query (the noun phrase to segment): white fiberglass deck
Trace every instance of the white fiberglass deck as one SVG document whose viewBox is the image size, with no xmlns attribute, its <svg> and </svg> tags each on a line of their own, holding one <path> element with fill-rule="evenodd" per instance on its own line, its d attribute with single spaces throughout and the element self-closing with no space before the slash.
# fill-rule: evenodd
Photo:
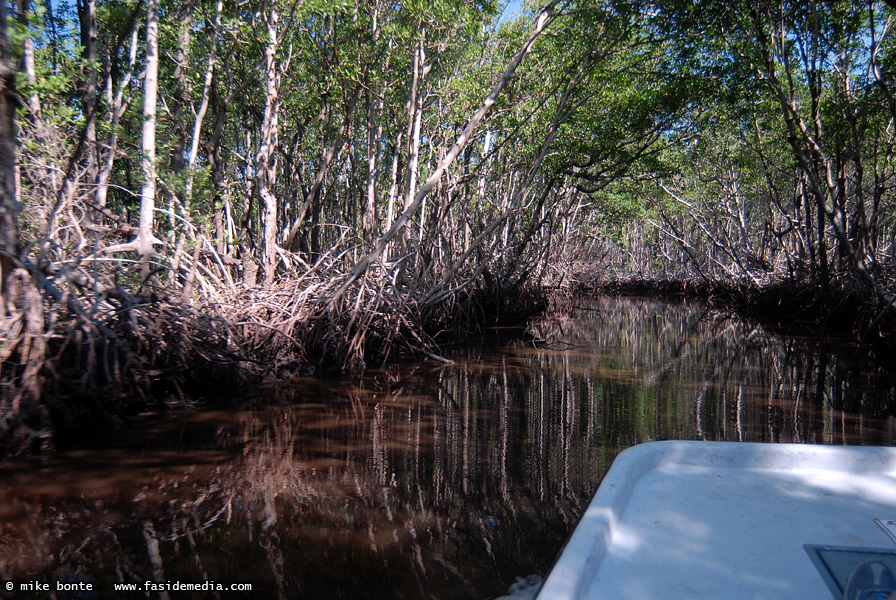
<svg viewBox="0 0 896 600">
<path fill-rule="evenodd" d="M 538 600 L 723 598 L 777 600 L 799 598 L 830 600 L 833 596 L 803 545 L 866 547 L 896 550 L 896 543 L 874 519 L 896 520 L 896 448 L 879 448 L 711 442 L 654 442 L 630 448 L 618 456 L 538 595 Z"/>
</svg>

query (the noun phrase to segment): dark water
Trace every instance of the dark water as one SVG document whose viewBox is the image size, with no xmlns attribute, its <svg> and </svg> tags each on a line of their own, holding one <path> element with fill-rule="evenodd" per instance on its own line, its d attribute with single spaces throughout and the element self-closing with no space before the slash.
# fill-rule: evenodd
<svg viewBox="0 0 896 600">
<path fill-rule="evenodd" d="M 503 595 L 519 576 L 545 575 L 615 456 L 628 446 L 655 439 L 693 439 L 882 445 L 896 442 L 894 381 L 884 364 L 855 363 L 855 350 L 809 339 L 782 338 L 698 306 L 609 299 L 585 302 L 571 315 L 532 322 L 528 337 L 453 351 L 456 365 L 409 364 L 339 380 L 303 379 L 242 397 L 243 410 L 204 409 L 161 418 L 148 414 L 128 435 L 103 450 L 76 451 L 0 465 L 0 597 L 146 598 L 143 592 L 114 592 L 115 583 L 167 582 L 167 591 L 152 591 L 147 597 L 382 598 L 482 599 Z M 177 584 L 210 582 L 219 585 L 251 583 L 252 592 L 181 592 Z M 21 588 L 34 585 L 91 585 L 92 591 L 22 593 Z"/>
</svg>

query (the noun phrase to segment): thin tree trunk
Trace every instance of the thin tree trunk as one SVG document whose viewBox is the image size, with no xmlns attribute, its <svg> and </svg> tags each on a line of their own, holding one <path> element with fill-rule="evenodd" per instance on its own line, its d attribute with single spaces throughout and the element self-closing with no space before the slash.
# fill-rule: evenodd
<svg viewBox="0 0 896 600">
<path fill-rule="evenodd" d="M 196 167 L 200 136 L 203 122 L 208 109 L 211 88 L 216 62 L 216 54 L 218 37 L 221 25 L 223 6 L 223 0 L 217 0 L 215 18 L 211 39 L 211 46 L 203 86 L 201 102 L 195 118 L 189 154 L 188 169 L 188 174 L 185 189 L 185 201 L 188 207 L 192 205 L 192 192 L 194 181 L 194 172 Z"/>
<path fill-rule="evenodd" d="M 382 136 L 383 126 L 382 121 L 379 121 L 375 131 L 372 126 L 373 111 L 368 101 L 368 140 L 367 165 L 368 171 L 367 175 L 366 198 L 365 208 L 362 221 L 364 242 L 368 248 L 372 247 L 375 238 L 378 212 L 376 198 L 376 185 L 381 165 L 382 154 L 379 148 L 379 143 Z M 378 104 L 377 117 L 381 117 L 383 111 L 384 101 L 383 95 L 381 93 Z"/>
<path fill-rule="evenodd" d="M 412 203 L 416 193 L 417 180 L 419 167 L 419 153 L 422 118 L 422 95 L 418 92 L 426 72 L 424 71 L 425 57 L 425 50 L 423 46 L 423 40 L 419 39 L 415 48 L 411 88 L 408 103 L 408 113 L 409 117 L 408 130 L 408 146 L 407 185 L 404 206 L 404 210 Z"/>
<path fill-rule="evenodd" d="M 383 130 L 382 119 L 384 104 L 385 89 L 381 89 L 379 94 L 376 115 L 378 123 L 374 134 L 372 123 L 374 117 L 372 107 L 372 97 L 368 95 L 367 114 L 368 142 L 367 147 L 367 174 L 366 201 L 362 219 L 363 237 L 365 244 L 365 250 L 371 248 L 375 240 L 378 213 L 376 198 L 376 186 L 380 170 L 382 153 L 379 146 Z M 375 35 L 378 30 L 379 2 L 372 8 L 372 28 Z M 388 73 L 389 65 L 389 57 L 387 56 L 384 70 Z"/>
<path fill-rule="evenodd" d="M 216 244 L 219 255 L 229 251 L 229 244 L 233 238 L 227 234 L 233 230 L 227 228 L 230 223 L 229 206 L 229 198 L 224 193 L 224 176 L 221 158 L 221 139 L 227 115 L 226 110 L 226 103 L 222 103 L 216 92 L 216 88 L 213 82 L 210 92 L 210 101 L 213 107 L 214 121 L 211 134 L 205 143 L 205 152 L 211 171 L 212 182 L 215 190 L 214 206 L 221 205 L 220 209 L 216 208 L 216 224 L 220 220 L 222 224 L 221 230 L 216 229 Z M 227 241 L 225 246 L 225 237 Z"/>
<path fill-rule="evenodd" d="M 385 230 L 389 230 L 393 224 L 394 218 L 394 208 L 398 184 L 398 175 L 400 156 L 400 151 L 403 133 L 399 131 L 393 150 L 393 157 L 391 171 L 390 188 L 387 203 L 387 216 Z"/>
<path fill-rule="evenodd" d="M 11 59 L 7 29 L 7 4 L 0 1 L 0 264 L 2 268 L 0 272 L 0 289 L 5 288 L 6 277 L 9 273 L 12 265 L 10 258 L 18 256 L 19 234 L 17 218 L 22 208 L 16 197 L 15 173 L 16 167 L 16 134 L 15 117 L 17 105 L 16 80 L 16 68 Z M 5 312 L 5 303 L 0 308 Z"/>
<path fill-rule="evenodd" d="M 124 103 L 124 93 L 130 83 L 135 69 L 139 29 L 139 22 L 135 18 L 132 24 L 128 69 L 121 82 L 117 91 L 113 97 L 111 72 L 110 68 L 106 81 L 107 100 L 111 108 L 111 125 L 106 144 L 106 156 L 97 178 L 97 187 L 95 201 L 99 206 L 105 206 L 107 201 L 109 183 L 114 164 L 117 147 L 117 132 L 120 119 L 130 101 Z"/>
<path fill-rule="evenodd" d="M 353 93 L 348 102 L 345 109 L 344 119 L 330 145 L 322 152 L 319 170 L 310 188 L 305 195 L 305 199 L 285 238 L 284 246 L 293 252 L 298 249 L 299 239 L 298 235 L 307 212 L 312 203 L 319 202 L 320 189 L 327 174 L 334 156 L 340 154 L 344 145 L 343 139 L 346 130 L 349 126 L 363 88 L 363 81 L 367 78 L 367 74 L 377 52 L 379 38 L 383 28 L 382 22 L 374 21 L 373 39 L 367 58 L 364 62 Z M 312 210 L 313 215 L 319 216 L 319 206 L 315 206 Z M 312 230 L 312 242 L 317 234 Z"/>
<path fill-rule="evenodd" d="M 332 305 L 353 282 L 365 275 L 370 266 L 381 257 L 385 249 L 398 232 L 408 221 L 450 165 L 462 150 L 487 112 L 495 103 L 499 95 L 507 85 L 518 67 L 529 52 L 552 18 L 556 6 L 560 0 L 553 0 L 538 14 L 531 36 L 510 62 L 502 75 L 482 104 L 471 117 L 451 149 L 445 156 L 423 185 L 412 203 L 396 220 L 392 227 L 381 236 L 372 250 L 361 259 L 347 279 L 331 299 Z"/>
<path fill-rule="evenodd" d="M 156 118 L 158 83 L 158 64 L 159 0 L 147 0 L 145 93 L 143 115 L 142 146 L 143 157 L 142 164 L 143 184 L 141 192 L 139 231 L 135 244 L 141 259 L 141 272 L 145 278 L 149 272 L 149 259 L 155 255 L 153 245 L 163 243 L 153 236 L 153 222 L 156 194 L 155 146 L 156 140 Z"/>
<path fill-rule="evenodd" d="M 407 129 L 408 157 L 406 169 L 404 195 L 402 210 L 406 210 L 413 202 L 416 192 L 419 163 L 420 132 L 422 121 L 422 102 L 419 96 L 419 90 L 424 74 L 425 51 L 423 45 L 423 32 L 415 44 L 412 65 L 411 81 L 406 108 L 408 119 Z M 407 248 L 407 229 L 401 228 L 397 234 L 396 251 L 400 254 L 404 254 Z"/>
<path fill-rule="evenodd" d="M 83 47 L 82 57 L 86 71 L 86 85 L 82 101 L 82 110 L 87 120 L 85 135 L 85 144 L 88 163 L 86 173 L 88 185 L 96 186 L 98 179 L 98 152 L 96 126 L 97 92 L 97 53 L 96 49 L 97 33 L 97 9 L 96 0 L 79 0 L 77 8 L 81 27 L 81 43 Z M 90 191 L 95 201 L 96 187 Z"/>
<path fill-rule="evenodd" d="M 284 246 L 291 251 L 296 251 L 298 247 L 298 233 L 309 208 L 312 208 L 313 215 L 319 215 L 319 206 L 312 207 L 312 203 L 319 202 L 319 194 L 324 180 L 328 172 L 334 157 L 342 151 L 345 132 L 349 125 L 356 106 L 359 100 L 363 86 L 359 83 L 348 103 L 343 121 L 332 142 L 322 153 L 320 167 L 311 187 L 306 195 L 305 200 L 287 235 Z M 362 76 L 366 75 L 369 64 L 365 64 Z"/>
<path fill-rule="evenodd" d="M 18 9 L 18 20 L 20 24 L 28 33 L 24 39 L 23 46 L 22 67 L 26 75 L 26 79 L 28 87 L 28 108 L 34 125 L 38 126 L 41 118 L 41 109 L 39 99 L 36 90 L 36 79 L 34 51 L 34 41 L 30 34 L 30 30 L 27 13 L 29 9 L 30 0 L 19 0 Z"/>
<path fill-rule="evenodd" d="M 277 201 L 273 188 L 276 178 L 277 161 L 276 152 L 278 141 L 278 116 L 280 100 L 279 95 L 280 78 L 276 58 L 278 39 L 278 14 L 275 5 L 265 17 L 268 35 L 268 42 L 265 53 L 266 63 L 266 101 L 260 141 L 256 162 L 256 176 L 259 196 L 262 202 L 263 213 L 262 222 L 262 261 L 265 285 L 269 285 L 273 282 L 277 258 L 276 246 L 277 224 Z"/>
<path fill-rule="evenodd" d="M 173 77 L 174 81 L 173 97 L 169 101 L 171 107 L 172 133 L 174 141 L 170 159 L 170 168 L 172 173 L 179 174 L 185 167 L 185 155 L 187 134 L 184 113 L 190 102 L 191 86 L 187 76 L 193 25 L 193 16 L 195 5 L 192 0 L 187 0 L 182 4 L 179 17 L 178 38 Z"/>
<path fill-rule="evenodd" d="M 485 199 L 485 188 L 486 170 L 484 165 L 490 151 L 491 131 L 486 131 L 486 133 L 481 156 L 481 162 L 483 166 L 480 167 L 480 176 L 478 180 L 477 197 L 478 205 L 483 207 Z"/>
</svg>

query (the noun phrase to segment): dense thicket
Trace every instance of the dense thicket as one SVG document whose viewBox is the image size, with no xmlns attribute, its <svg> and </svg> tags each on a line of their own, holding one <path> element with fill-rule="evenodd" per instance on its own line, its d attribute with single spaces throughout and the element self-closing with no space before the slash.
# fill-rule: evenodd
<svg viewBox="0 0 896 600">
<path fill-rule="evenodd" d="M 491 319 L 524 314 L 542 305 L 545 289 L 567 285 L 583 272 L 694 277 L 733 284 L 798 283 L 819 289 L 822 308 L 847 295 L 871 314 L 859 335 L 880 334 L 894 300 L 893 136 L 896 126 L 891 9 L 880 3 L 555 1 L 507 17 L 493 0 L 437 0 L 395 3 L 330 0 L 146 0 L 79 0 L 73 5 L 46 0 L 10 3 L 9 34 L 0 44 L 0 252 L 3 268 L 0 432 L 26 432 L 6 448 L 34 443 L 54 419 L 75 417 L 87 408 L 47 397 L 115 397 L 116 413 L 133 397 L 175 395 L 201 372 L 251 377 L 300 371 L 357 369 L 406 349 L 434 357 L 438 342 Z"/>
<path fill-rule="evenodd" d="M 810 305 L 820 318 L 846 323 L 860 340 L 882 337 L 893 341 L 894 267 L 894 126 L 892 10 L 882 3 L 752 2 L 696 5 L 684 2 L 664 5 L 656 36 L 668 40 L 670 75 L 682 77 L 702 93 L 680 115 L 689 132 L 664 158 L 665 171 L 651 171 L 635 189 L 653 208 L 650 231 L 640 237 L 655 249 L 638 257 L 646 270 L 650 260 L 687 266 L 687 270 L 706 281 L 727 280 L 774 288 L 773 300 L 789 314 Z M 667 245 L 671 239 L 678 243 L 671 252 Z"/>
</svg>

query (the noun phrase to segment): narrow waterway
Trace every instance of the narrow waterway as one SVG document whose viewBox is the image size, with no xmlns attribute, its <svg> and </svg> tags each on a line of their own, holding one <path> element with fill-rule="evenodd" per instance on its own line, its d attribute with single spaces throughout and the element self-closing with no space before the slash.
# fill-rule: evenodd
<svg viewBox="0 0 896 600">
<path fill-rule="evenodd" d="M 856 360 L 855 349 L 810 338 L 781 337 L 705 307 L 635 300 L 602 299 L 585 301 L 567 315 L 532 321 L 524 338 L 517 335 L 450 352 L 455 364 L 404 364 L 345 379 L 301 379 L 235 399 L 231 410 L 216 398 L 196 410 L 163 417 L 147 415 L 125 436 L 90 448 L 0 464 L 0 597 L 111 598 L 147 597 L 141 592 L 114 591 L 116 584 L 132 584 L 146 592 L 146 581 L 166 582 L 149 593 L 148 598 L 188 597 L 481 599 L 501 596 L 520 576 L 545 575 L 617 453 L 629 446 L 650 440 L 681 439 L 880 445 L 896 444 L 896 387 L 886 365 Z M 184 583 L 213 587 L 249 584 L 252 592 L 182 592 Z M 54 591 L 62 586 L 83 588 L 77 595 Z M 21 593 L 47 585 L 51 591 Z"/>
</svg>

